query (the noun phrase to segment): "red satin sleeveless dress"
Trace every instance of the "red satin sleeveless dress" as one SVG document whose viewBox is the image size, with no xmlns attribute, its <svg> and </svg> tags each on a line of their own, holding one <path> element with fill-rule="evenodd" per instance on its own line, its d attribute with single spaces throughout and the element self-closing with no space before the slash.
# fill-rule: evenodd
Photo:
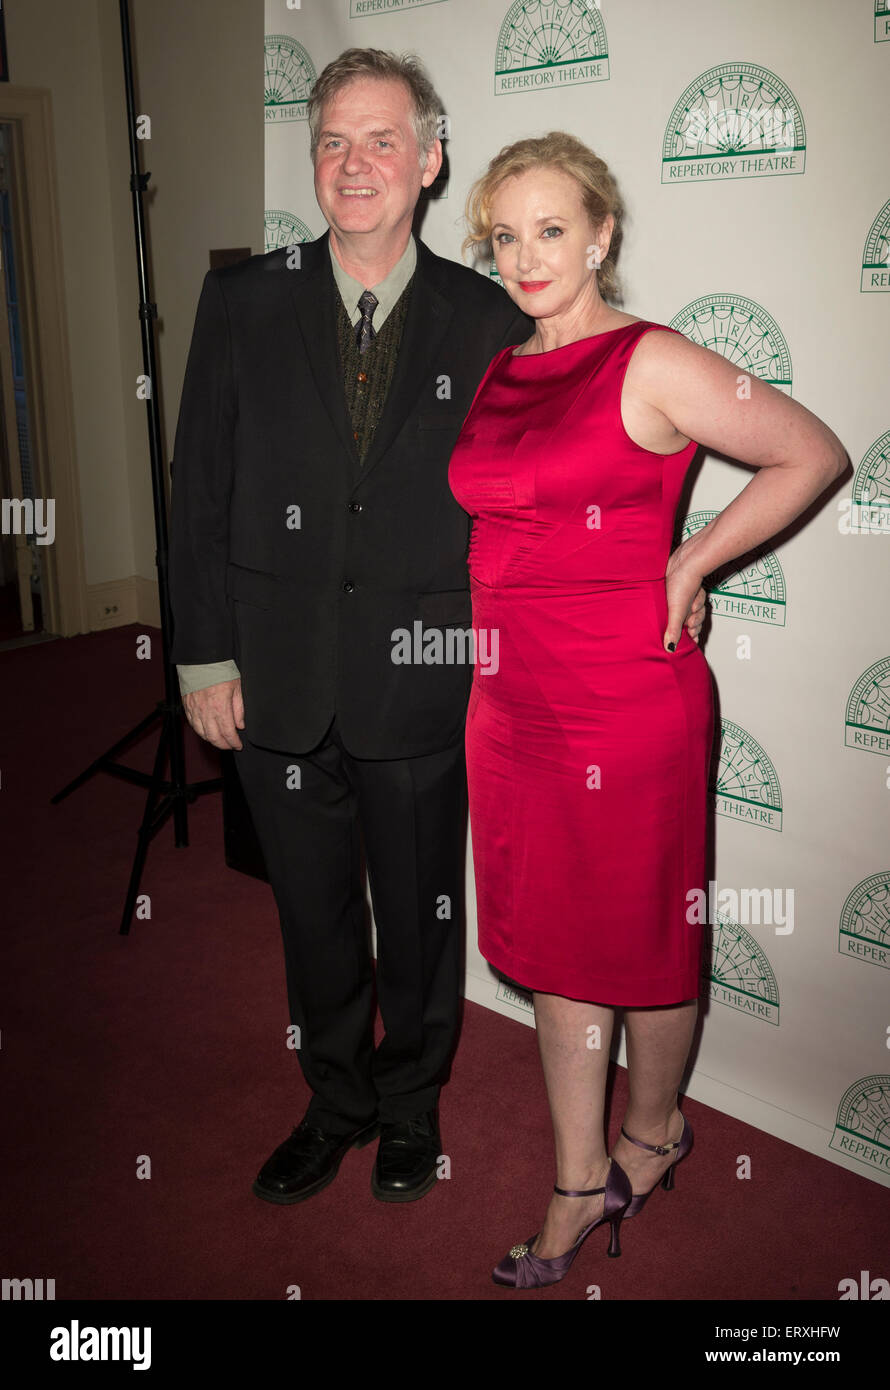
<svg viewBox="0 0 890 1390">
<path fill-rule="evenodd" d="M 708 766 L 714 731 L 713 688 L 708 663 L 685 627 L 674 654 L 662 646 L 667 614 L 664 578 L 680 489 L 697 444 L 668 457 L 640 447 L 627 436 L 620 415 L 621 387 L 632 351 L 644 333 L 665 325 L 642 320 L 536 355 L 514 357 L 512 345 L 496 355 L 482 379 L 450 460 L 449 483 L 456 499 L 473 518 L 469 562 L 477 654 L 465 732 L 480 952 L 494 967 L 524 988 L 607 1005 L 669 1005 L 699 996 L 703 927 L 687 920 L 690 891 L 704 888 Z"/>
</svg>

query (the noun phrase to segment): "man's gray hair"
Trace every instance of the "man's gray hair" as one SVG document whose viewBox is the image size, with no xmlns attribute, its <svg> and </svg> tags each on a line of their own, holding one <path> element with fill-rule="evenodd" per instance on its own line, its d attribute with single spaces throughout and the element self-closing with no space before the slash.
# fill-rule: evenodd
<svg viewBox="0 0 890 1390">
<path fill-rule="evenodd" d="M 371 48 L 352 48 L 346 50 L 324 68 L 314 84 L 307 103 L 307 116 L 310 133 L 310 155 L 314 164 L 318 144 L 324 107 L 340 90 L 357 78 L 401 81 L 408 89 L 412 99 L 412 123 L 417 143 L 421 168 L 425 164 L 427 155 L 438 135 L 441 104 L 421 60 L 414 54 L 398 55 L 392 52 Z"/>
</svg>

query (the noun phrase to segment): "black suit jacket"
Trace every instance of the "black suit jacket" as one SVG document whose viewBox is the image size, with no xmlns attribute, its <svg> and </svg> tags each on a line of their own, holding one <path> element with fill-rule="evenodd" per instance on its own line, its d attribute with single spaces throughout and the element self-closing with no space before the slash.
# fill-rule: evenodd
<svg viewBox="0 0 890 1390">
<path fill-rule="evenodd" d="M 174 619 L 173 662 L 186 665 L 235 658 L 241 673 L 247 738 L 261 746 L 302 753 L 319 743 L 336 711 L 345 746 L 358 757 L 411 757 L 445 748 L 462 736 L 472 671 L 470 664 L 394 664 L 393 630 L 471 625 L 467 562 L 470 521 L 449 492 L 447 474 L 450 453 L 485 369 L 499 348 L 528 339 L 534 327 L 499 285 L 477 272 L 439 257 L 418 240 L 415 279 L 392 383 L 371 447 L 360 464 L 345 400 L 336 336 L 338 292 L 331 268 L 327 235 L 300 247 L 300 268 L 288 268 L 286 248 L 205 275 L 187 364 L 174 449 L 170 543 L 170 586 Z"/>
</svg>

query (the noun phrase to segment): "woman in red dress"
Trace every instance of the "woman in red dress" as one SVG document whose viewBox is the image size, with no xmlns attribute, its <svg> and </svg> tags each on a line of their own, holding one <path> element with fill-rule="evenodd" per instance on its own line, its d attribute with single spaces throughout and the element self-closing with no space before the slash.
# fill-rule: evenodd
<svg viewBox="0 0 890 1390">
<path fill-rule="evenodd" d="M 664 326 L 611 308 L 623 205 L 604 161 L 570 135 L 559 132 L 504 148 L 468 197 L 469 244 L 491 243 L 500 279 L 537 328 L 527 343 L 502 350 L 486 369 L 449 465 L 451 490 L 474 520 L 469 558 L 474 624 L 486 663 L 477 662 L 467 718 L 466 746 L 480 951 L 494 967 L 533 993 L 537 1034 L 554 1128 L 557 1186 L 538 1234 L 513 1248 L 493 1272 L 496 1282 L 529 1288 L 561 1280 L 587 1235 L 603 1222 L 611 1225 L 610 1254 L 620 1254 L 619 1221 L 637 1213 L 656 1183 L 671 1187 L 674 1166 L 691 1148 L 692 1133 L 676 1102 L 697 1016 L 703 934 L 689 896 L 705 888 L 707 774 L 715 727 L 710 669 L 684 623 L 704 577 L 785 528 L 847 465 L 837 436 L 805 408 L 754 377 L 740 390 L 736 366 Z M 756 466 L 753 480 L 714 520 L 670 552 L 679 489 L 699 444 Z M 627 1028 L 628 1108 L 610 1158 L 604 1137 L 604 1094 L 615 1009 L 621 1007 Z M 657 249 L 666 267 L 673 253 L 669 240 Z"/>
</svg>

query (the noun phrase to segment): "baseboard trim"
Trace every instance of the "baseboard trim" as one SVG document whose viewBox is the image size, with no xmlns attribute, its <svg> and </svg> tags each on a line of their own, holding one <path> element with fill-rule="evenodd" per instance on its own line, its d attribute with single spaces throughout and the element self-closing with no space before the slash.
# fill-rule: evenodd
<svg viewBox="0 0 890 1390">
<path fill-rule="evenodd" d="M 97 631 L 135 623 L 156 628 L 160 626 L 160 613 L 157 581 L 138 575 L 88 586 L 87 594 L 90 631 Z"/>
</svg>

